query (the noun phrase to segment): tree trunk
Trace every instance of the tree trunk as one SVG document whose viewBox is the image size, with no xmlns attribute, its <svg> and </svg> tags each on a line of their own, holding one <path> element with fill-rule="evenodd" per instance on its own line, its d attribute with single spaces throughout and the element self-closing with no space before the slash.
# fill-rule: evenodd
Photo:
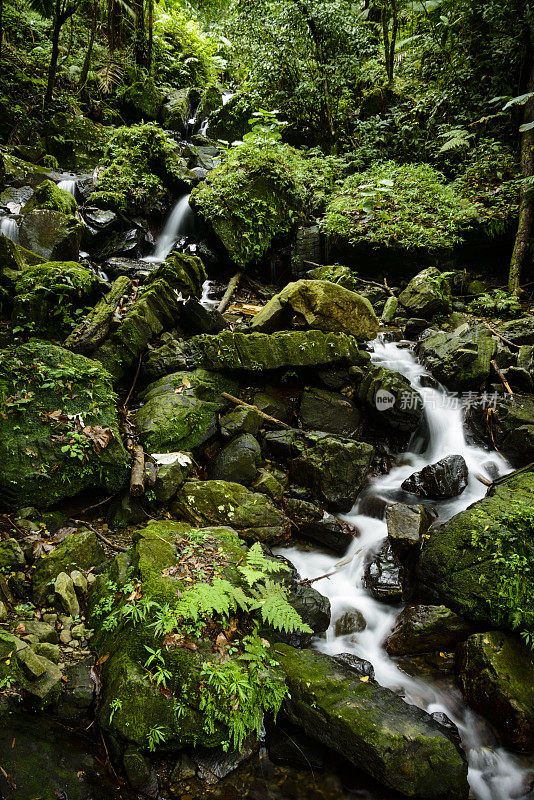
<svg viewBox="0 0 534 800">
<path fill-rule="evenodd" d="M 154 0 L 147 0 L 148 4 L 148 30 L 147 59 L 147 67 L 150 72 L 152 65 L 153 37 L 153 14 Z"/>
<path fill-rule="evenodd" d="M 146 54 L 145 49 L 145 30 L 144 7 L 144 0 L 135 0 L 134 6 L 136 15 L 135 20 L 135 62 L 137 67 L 144 67 L 145 65 Z"/>
<path fill-rule="evenodd" d="M 92 53 L 95 39 L 98 19 L 99 4 L 98 0 L 94 0 L 90 35 L 87 49 L 78 84 L 78 90 L 82 90 L 87 80 L 88 74 L 90 69 Z"/>
<path fill-rule="evenodd" d="M 0 0 L 0 62 L 1 60 L 2 55 L 3 33 L 3 0 Z"/>
<path fill-rule="evenodd" d="M 47 85 L 44 102 L 45 107 L 49 105 L 52 100 L 55 83 L 59 50 L 59 39 L 61 27 L 63 23 L 61 12 L 60 0 L 56 0 L 53 17 L 52 48 L 51 58 L 48 71 Z"/>
<path fill-rule="evenodd" d="M 530 241 L 534 219 L 534 206 L 531 198 L 532 188 L 524 184 L 521 186 L 518 228 L 510 265 L 508 288 L 510 293 L 516 296 L 520 294 L 520 285 L 521 273 L 530 248 Z M 534 173 L 534 129 L 522 133 L 521 150 L 521 171 L 524 179 L 532 177 Z M 527 81 L 526 92 L 534 92 L 534 37 L 533 32 L 529 30 L 527 37 L 527 71 L 528 77 Z M 526 102 L 523 120 L 524 124 L 534 122 L 534 96 Z"/>
</svg>

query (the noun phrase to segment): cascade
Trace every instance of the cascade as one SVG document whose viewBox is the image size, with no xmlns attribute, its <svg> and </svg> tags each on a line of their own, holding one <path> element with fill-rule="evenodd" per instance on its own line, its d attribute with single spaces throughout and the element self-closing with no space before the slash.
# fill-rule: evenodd
<svg viewBox="0 0 534 800">
<path fill-rule="evenodd" d="M 189 203 L 189 193 L 179 199 L 171 211 L 165 223 L 162 231 L 156 241 L 154 254 L 146 257 L 142 260 L 153 263 L 159 263 L 164 262 L 180 237 L 190 235 L 195 232 L 195 215 Z"/>
<path fill-rule="evenodd" d="M 11 240 L 16 243 L 18 242 L 18 225 L 15 219 L 9 216 L 5 216 L 0 219 L 0 234 Z"/>
<path fill-rule="evenodd" d="M 75 196 L 76 191 L 76 179 L 66 179 L 58 182 L 57 187 L 66 191 Z"/>
<path fill-rule="evenodd" d="M 358 609 L 366 619 L 367 627 L 357 635 L 357 642 L 346 636 L 336 636 L 332 623 L 324 639 L 318 639 L 315 645 L 318 649 L 331 655 L 349 651 L 373 664 L 377 682 L 400 693 L 407 702 L 421 707 L 429 713 L 444 712 L 458 728 L 469 764 L 469 784 L 476 800 L 517 800 L 528 797 L 527 778 L 532 769 L 532 761 L 511 753 L 497 743 L 493 733 L 481 717 L 466 706 L 458 690 L 438 687 L 423 678 L 406 675 L 385 651 L 383 645 L 401 609 L 377 601 L 367 592 L 362 580 L 367 559 L 378 550 L 387 535 L 387 522 L 366 515 L 359 510 L 360 498 L 350 513 L 343 517 L 361 532 L 343 559 L 320 552 L 305 551 L 297 547 L 279 548 L 279 552 L 293 563 L 303 579 L 335 573 L 314 583 L 315 588 L 330 599 L 333 621 L 348 609 Z M 428 433 L 424 443 L 420 440 L 412 444 L 413 450 L 399 456 L 397 465 L 386 475 L 375 478 L 364 492 L 387 502 L 403 501 L 402 482 L 415 471 L 448 455 L 461 454 L 469 467 L 469 484 L 460 496 L 448 500 L 433 502 L 442 523 L 486 495 L 486 487 L 475 477 L 475 473 L 492 479 L 511 470 L 501 455 L 469 444 L 466 440 L 461 402 L 442 387 L 430 388 L 420 379 L 430 374 L 416 361 L 412 351 L 377 339 L 373 344 L 372 361 L 402 374 L 422 396 Z"/>
</svg>

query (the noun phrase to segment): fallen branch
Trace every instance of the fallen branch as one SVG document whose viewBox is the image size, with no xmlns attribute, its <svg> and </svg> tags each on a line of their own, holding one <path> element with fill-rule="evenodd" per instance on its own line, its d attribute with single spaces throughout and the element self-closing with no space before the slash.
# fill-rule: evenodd
<svg viewBox="0 0 534 800">
<path fill-rule="evenodd" d="M 235 404 L 244 406 L 255 411 L 264 419 L 277 426 L 288 430 L 292 430 L 291 426 L 263 412 L 256 406 L 239 399 L 225 392 L 221 392 L 221 396 Z"/>
<path fill-rule="evenodd" d="M 145 473 L 144 475 L 145 461 L 143 447 L 140 445 L 135 445 L 133 449 L 133 459 L 130 482 L 130 494 L 135 497 L 138 497 L 144 494 L 144 483 Z"/>
<path fill-rule="evenodd" d="M 77 514 L 83 514 L 95 509 L 104 505 L 114 498 L 117 494 L 114 494 L 100 501 L 82 509 Z"/>
<path fill-rule="evenodd" d="M 490 363 L 498 377 L 499 377 L 504 387 L 508 393 L 512 395 L 514 394 L 506 378 L 498 366 L 495 360 L 491 360 Z"/>
<path fill-rule="evenodd" d="M 495 335 L 505 343 L 510 346 L 519 349 L 520 346 L 512 342 L 504 337 L 488 323 L 482 320 L 480 320 L 485 327 L 486 327 Z"/>
<path fill-rule="evenodd" d="M 396 296 L 387 283 L 386 279 L 381 283 L 364 279 L 357 275 L 354 276 L 354 279 L 366 285 L 374 286 L 387 291 L 391 296 Z M 308 264 L 315 267 L 322 267 L 325 266 L 308 260 L 303 260 L 303 263 Z"/>
<path fill-rule="evenodd" d="M 133 381 L 127 396 L 123 405 L 123 408 L 126 409 L 135 387 L 139 376 L 143 355 L 144 354 L 140 354 L 136 371 Z"/>
<path fill-rule="evenodd" d="M 477 473 L 473 473 L 475 478 L 483 484 L 488 487 L 493 485 L 493 481 L 492 481 Z"/>
<path fill-rule="evenodd" d="M 226 310 L 235 291 L 238 285 L 241 278 L 241 272 L 238 272 L 232 277 L 222 298 L 217 308 L 217 311 L 222 314 Z"/>
<path fill-rule="evenodd" d="M 119 552 L 127 552 L 129 548 L 123 547 L 125 546 L 115 544 L 112 542 L 95 528 L 91 525 L 85 521 L 77 519 L 71 518 L 70 517 L 70 521 L 74 522 L 87 528 L 92 531 L 96 535 L 98 539 L 111 548 Z"/>
</svg>

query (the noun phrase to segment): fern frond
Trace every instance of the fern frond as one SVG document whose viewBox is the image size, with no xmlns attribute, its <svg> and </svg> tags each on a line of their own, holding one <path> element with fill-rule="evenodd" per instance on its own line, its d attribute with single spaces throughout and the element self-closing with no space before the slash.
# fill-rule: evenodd
<svg viewBox="0 0 534 800">
<path fill-rule="evenodd" d="M 256 597 L 250 609 L 258 610 L 264 623 L 278 630 L 288 633 L 292 633 L 298 630 L 305 633 L 314 633 L 308 624 L 303 623 L 299 614 L 290 604 L 287 599 L 287 590 L 280 584 L 270 579 L 266 579 L 264 585 L 260 586 L 251 593 Z"/>
<path fill-rule="evenodd" d="M 257 542 L 252 545 L 247 554 L 243 564 L 238 568 L 248 585 L 252 586 L 267 577 L 267 575 L 287 571 L 289 571 L 289 567 L 285 564 L 274 559 L 266 557 L 260 543 Z"/>
</svg>

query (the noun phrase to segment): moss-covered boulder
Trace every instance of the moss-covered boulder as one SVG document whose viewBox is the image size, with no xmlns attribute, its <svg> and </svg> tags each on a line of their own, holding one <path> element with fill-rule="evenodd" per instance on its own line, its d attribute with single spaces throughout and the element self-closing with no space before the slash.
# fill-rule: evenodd
<svg viewBox="0 0 534 800">
<path fill-rule="evenodd" d="M 53 181 L 46 179 L 37 186 L 33 194 L 23 207 L 22 213 L 26 214 L 38 209 L 43 209 L 57 211 L 67 215 L 74 215 L 77 210 L 77 204 L 73 195 L 67 191 L 58 187 Z"/>
<path fill-rule="evenodd" d="M 35 209 L 23 215 L 19 230 L 20 243 L 25 248 L 51 261 L 76 261 L 79 256 L 80 245 L 83 232 L 83 225 L 74 217 L 55 210 Z"/>
<path fill-rule="evenodd" d="M 299 417 L 302 427 L 308 430 L 319 430 L 355 439 L 361 423 L 361 413 L 354 403 L 339 393 L 315 387 L 308 387 L 303 391 L 299 412 Z"/>
<path fill-rule="evenodd" d="M 47 262 L 36 266 L 29 266 L 21 272 L 16 282 L 12 319 L 14 325 L 52 338 L 61 338 L 72 329 L 82 308 L 93 303 L 101 281 L 94 272 L 75 262 Z"/>
<path fill-rule="evenodd" d="M 399 373 L 382 366 L 374 366 L 367 370 L 358 388 L 358 396 L 380 420 L 385 422 L 394 429 L 411 432 L 415 431 L 423 419 L 423 403 L 420 394 L 413 389 L 409 381 Z"/>
<path fill-rule="evenodd" d="M 277 431 L 266 433 L 265 444 L 267 451 L 273 458 L 288 462 L 292 479 L 298 483 L 309 488 L 317 499 L 324 502 L 331 510 L 350 511 L 366 477 L 374 451 L 371 445 L 355 441 L 351 439 L 315 431 L 304 433 L 293 431 Z"/>
<path fill-rule="evenodd" d="M 205 182 L 191 193 L 191 204 L 210 224 L 231 259 L 241 267 L 257 262 L 267 253 L 275 237 L 289 232 L 303 210 L 304 192 L 283 155 L 278 149 L 266 146 L 261 148 L 236 148 L 230 152 L 223 165 L 209 174 Z"/>
<path fill-rule="evenodd" d="M 495 726 L 507 745 L 517 750 L 530 752 L 534 750 L 534 652 L 516 638 L 499 631 L 473 634 L 458 648 L 456 662 L 458 681 L 467 702 L 490 720 Z"/>
<path fill-rule="evenodd" d="M 138 81 L 129 85 L 125 85 L 118 93 L 118 97 L 121 109 L 127 120 L 131 122 L 152 121 L 156 120 L 160 113 L 164 98 L 163 94 L 156 86 L 153 78 L 149 77 L 144 80 Z"/>
<path fill-rule="evenodd" d="M 418 344 L 417 352 L 423 362 L 437 379 L 456 390 L 478 389 L 489 378 L 491 367 L 490 363 L 496 350 L 496 343 L 491 333 L 486 327 L 477 325 L 471 326 L 465 325 L 461 331 L 448 332 L 429 329 L 423 335 Z"/>
<path fill-rule="evenodd" d="M 157 279 L 141 290 L 129 307 L 123 318 L 111 329 L 108 337 L 93 353 L 93 357 L 103 365 L 116 381 L 122 377 L 145 349 L 153 337 L 173 327 L 179 317 L 180 305 L 175 291 L 164 279 Z"/>
<path fill-rule="evenodd" d="M 324 280 L 300 280 L 289 284 L 278 294 L 274 296 L 252 320 L 251 330 L 267 333 L 290 327 L 295 313 L 298 320 L 302 320 L 306 328 L 328 331 L 343 332 L 351 335 L 362 341 L 374 339 L 377 333 L 379 322 L 369 301 L 357 294 L 337 284 Z"/>
<path fill-rule="evenodd" d="M 280 643 L 276 649 L 292 697 L 285 701 L 284 709 L 291 721 L 304 729 L 306 733 L 334 750 L 384 784 L 408 796 L 434 800 L 460 800 L 468 797 L 467 762 L 453 734 L 420 709 L 406 703 L 392 691 L 382 687 L 367 677 L 363 679 L 344 664 L 332 657 L 312 650 L 301 651 Z"/>
<path fill-rule="evenodd" d="M 121 302 L 133 293 L 133 286 L 128 276 L 124 275 L 118 277 L 114 282 L 109 292 L 103 296 L 71 332 L 65 341 L 65 346 L 75 352 L 84 353 L 93 352 L 106 338 L 110 332 L 115 313 Z"/>
<path fill-rule="evenodd" d="M 129 469 L 129 457 L 122 443 L 118 427 L 115 399 L 109 374 L 93 361 L 59 347 L 38 341 L 33 341 L 21 346 L 8 348 L 0 352 L 0 459 L 4 466 L 0 478 L 0 486 L 5 498 L 16 507 L 32 505 L 46 507 L 89 487 L 100 487 L 114 493 L 127 484 Z"/>
<path fill-rule="evenodd" d="M 47 152 L 56 157 L 62 168 L 79 172 L 84 171 L 92 171 L 101 161 L 112 129 L 104 126 L 91 120 L 79 113 L 69 111 L 55 113 L 45 125 Z"/>
<path fill-rule="evenodd" d="M 105 553 L 94 532 L 87 530 L 81 530 L 71 534 L 65 539 L 50 553 L 39 558 L 32 575 L 32 585 L 35 602 L 41 603 L 49 593 L 53 593 L 54 582 L 61 573 L 70 574 L 74 570 L 86 571 L 100 567 L 105 561 Z"/>
<path fill-rule="evenodd" d="M 150 273 L 147 283 L 152 283 L 157 280 L 163 279 L 178 292 L 185 296 L 192 296 L 198 298 L 202 297 L 202 287 L 207 278 L 207 274 L 203 263 L 200 258 L 173 251 L 167 258 L 165 262 Z"/>
<path fill-rule="evenodd" d="M 278 509 L 266 495 L 250 491 L 240 484 L 221 480 L 208 480 L 206 481 L 188 481 L 181 487 L 171 508 L 172 512 L 177 516 L 187 520 L 193 524 L 210 525 L 228 525 L 237 531 L 240 537 L 250 542 L 260 541 L 269 545 L 289 539 L 291 531 L 291 521 Z"/>
<path fill-rule="evenodd" d="M 485 439 L 516 467 L 522 467 L 534 461 L 534 395 L 528 394 L 515 394 L 511 396 L 496 398 L 490 416 L 482 404 L 474 404 L 469 407 L 467 417 L 470 426 L 477 434 Z"/>
<path fill-rule="evenodd" d="M 436 651 L 447 651 L 454 650 L 457 644 L 465 640 L 473 631 L 473 624 L 444 606 L 420 605 L 408 605 L 396 619 L 395 627 L 385 643 L 386 650 L 392 655 L 396 656 Z"/>
<path fill-rule="evenodd" d="M 438 313 L 444 313 L 450 309 L 450 289 L 446 279 L 439 270 L 431 266 L 417 274 L 399 296 L 399 301 L 411 316 L 429 318 Z"/>
<path fill-rule="evenodd" d="M 191 119 L 191 95 L 189 88 L 173 90 L 168 96 L 162 108 L 162 118 L 164 127 L 168 130 L 178 132 L 182 137 L 187 133 L 190 117 Z"/>
<path fill-rule="evenodd" d="M 22 640 L 17 637 L 2 630 L 0 634 L 0 679 L 9 678 L 15 688 L 22 691 L 26 703 L 36 709 L 41 710 L 55 704 L 61 692 L 62 680 L 62 673 L 58 666 L 45 657 L 37 654 L 28 642 Z"/>
<path fill-rule="evenodd" d="M 260 373 L 267 370 L 316 366 L 367 364 L 368 355 L 359 350 L 357 340 L 343 333 L 326 333 L 319 331 L 280 331 L 271 335 L 260 333 L 245 333 L 224 331 L 216 335 L 199 335 L 187 341 L 171 339 L 148 355 L 144 369 L 148 378 L 157 378 L 178 370 L 196 367 L 217 371 L 243 371 Z"/>
<path fill-rule="evenodd" d="M 534 562 L 533 516 L 534 500 L 534 471 L 514 473 L 502 480 L 491 490 L 489 495 L 457 515 L 434 531 L 423 547 L 417 570 L 420 594 L 433 603 L 444 604 L 470 620 L 511 629 L 534 631 L 534 574 L 531 566 Z"/>
<path fill-rule="evenodd" d="M 147 449 L 152 452 L 167 452 L 191 449 L 197 447 L 216 435 L 219 414 L 228 406 L 228 401 L 221 397 L 221 392 L 236 393 L 238 384 L 221 375 L 200 369 L 189 372 L 177 372 L 149 385 L 140 396 L 143 404 L 135 414 L 135 420 L 143 442 Z"/>
</svg>

